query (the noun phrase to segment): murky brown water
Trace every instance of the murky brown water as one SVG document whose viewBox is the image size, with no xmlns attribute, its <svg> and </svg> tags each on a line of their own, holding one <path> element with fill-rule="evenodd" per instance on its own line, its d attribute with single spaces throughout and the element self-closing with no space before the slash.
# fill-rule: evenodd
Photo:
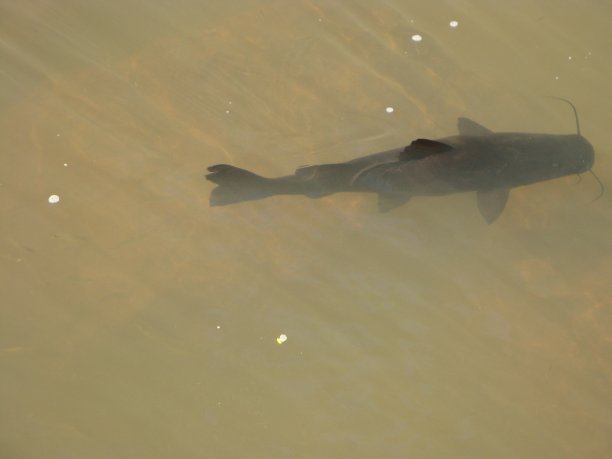
<svg viewBox="0 0 612 459">
<path fill-rule="evenodd" d="M 603 458 L 612 456 L 612 294 L 610 88 L 611 3 L 595 1 L 348 2 L 300 1 L 169 2 L 5 1 L 0 2 L 0 450 L 2 458 L 373 458 Z M 609 191 L 592 205 L 599 188 L 591 175 L 562 179 L 514 190 L 503 216 L 491 227 L 482 222 L 472 194 L 416 199 L 388 214 L 378 214 L 374 196 L 341 194 L 319 199 L 281 197 L 222 208 L 208 208 L 211 185 L 201 177 L 208 165 L 225 161 L 272 176 L 291 173 L 297 165 L 340 161 L 409 143 L 414 138 L 453 135 L 456 116 L 468 116 L 495 130 L 561 133 L 575 130 L 570 108 L 543 95 L 566 96 L 578 106 L 583 132 L 597 150 L 595 170 Z M 61 198 L 57 205 L 46 202 L 53 193 Z"/>
</svg>

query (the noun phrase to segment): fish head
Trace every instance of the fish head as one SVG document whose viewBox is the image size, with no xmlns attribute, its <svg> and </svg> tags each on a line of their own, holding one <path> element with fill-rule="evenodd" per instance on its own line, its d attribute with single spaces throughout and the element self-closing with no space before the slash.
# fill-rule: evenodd
<svg viewBox="0 0 612 459">
<path fill-rule="evenodd" d="M 563 175 L 579 174 L 588 171 L 593 167 L 594 161 L 594 149 L 587 139 L 579 135 L 567 135 L 560 144 L 556 163 Z"/>
<path fill-rule="evenodd" d="M 511 144 L 510 150 L 515 154 L 510 156 L 514 158 L 514 167 L 510 166 L 509 169 L 513 169 L 517 176 L 522 176 L 529 183 L 582 173 L 592 169 L 594 161 L 594 151 L 592 145 L 583 136 L 573 134 L 571 135 L 528 135 Z"/>
</svg>

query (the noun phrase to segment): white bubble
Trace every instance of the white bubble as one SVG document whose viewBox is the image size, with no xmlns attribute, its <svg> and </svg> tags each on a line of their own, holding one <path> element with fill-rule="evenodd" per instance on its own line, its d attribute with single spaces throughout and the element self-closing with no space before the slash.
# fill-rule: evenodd
<svg viewBox="0 0 612 459">
<path fill-rule="evenodd" d="M 54 204 L 59 203 L 60 199 L 59 196 L 54 194 L 49 196 L 48 201 L 50 204 Z"/>
<path fill-rule="evenodd" d="M 68 163 L 64 163 L 63 165 L 64 167 L 68 167 Z"/>
<path fill-rule="evenodd" d="M 414 34 L 416 35 L 412 35 L 411 39 L 415 42 L 419 42 L 422 41 L 422 36 L 418 34 Z"/>
<path fill-rule="evenodd" d="M 219 329 L 222 327 L 219 325 L 217 325 L 216 328 Z"/>
<path fill-rule="evenodd" d="M 388 107 L 386 107 L 385 111 L 388 113 L 392 113 L 394 112 L 394 108 L 390 106 Z"/>
<path fill-rule="evenodd" d="M 281 344 L 287 341 L 287 335 L 283 334 L 280 335 L 280 336 L 276 338 L 277 343 L 280 344 Z"/>
<path fill-rule="evenodd" d="M 457 22 L 459 21 L 453 20 L 451 21 L 450 21 L 449 25 L 451 28 L 455 28 L 458 27 L 459 23 Z"/>
</svg>

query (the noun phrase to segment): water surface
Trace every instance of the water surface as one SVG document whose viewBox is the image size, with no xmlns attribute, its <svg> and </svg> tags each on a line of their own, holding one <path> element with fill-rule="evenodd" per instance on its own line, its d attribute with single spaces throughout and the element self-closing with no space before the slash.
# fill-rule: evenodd
<svg viewBox="0 0 612 459">
<path fill-rule="evenodd" d="M 589 205 L 600 189 L 591 176 L 565 178 L 514 190 L 503 216 L 489 227 L 479 215 L 473 194 L 417 199 L 387 214 L 378 214 L 374 196 L 343 194 L 317 199 L 280 197 L 223 208 L 208 207 L 211 185 L 202 178 L 207 166 L 224 161 L 271 176 L 291 173 L 299 165 L 341 161 L 406 144 L 418 137 L 435 138 L 454 134 L 457 116 L 468 116 L 493 130 L 571 133 L 575 128 L 571 109 L 545 95 L 568 97 L 579 107 L 583 133 L 596 148 L 595 170 L 609 191 L 612 187 L 610 124 L 610 20 L 612 9 L 606 2 L 539 1 L 383 2 L 254 1 L 214 2 L 0 2 L 0 291 L 0 454 L 8 458 L 232 458 L 236 457 L 603 458 L 612 455 L 611 224 L 610 192 Z"/>
</svg>

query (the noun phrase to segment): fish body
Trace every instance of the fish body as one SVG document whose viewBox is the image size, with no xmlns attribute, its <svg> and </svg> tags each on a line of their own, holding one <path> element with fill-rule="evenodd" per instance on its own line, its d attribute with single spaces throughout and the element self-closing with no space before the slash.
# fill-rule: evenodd
<svg viewBox="0 0 612 459">
<path fill-rule="evenodd" d="M 211 192 L 210 205 L 224 205 L 281 194 L 298 194 L 314 198 L 342 192 L 378 193 L 380 211 L 387 211 L 405 203 L 415 196 L 438 196 L 462 192 L 476 192 L 478 208 L 486 221 L 491 224 L 503 211 L 511 189 L 590 170 L 594 161 L 594 148 L 580 133 L 566 135 L 522 133 L 496 133 L 467 118 L 458 118 L 459 135 L 435 139 L 417 139 L 407 146 L 361 157 L 346 162 L 300 167 L 292 175 L 274 178 L 266 178 L 245 170 L 223 164 L 211 166 L 206 178 L 219 185 Z"/>
</svg>

